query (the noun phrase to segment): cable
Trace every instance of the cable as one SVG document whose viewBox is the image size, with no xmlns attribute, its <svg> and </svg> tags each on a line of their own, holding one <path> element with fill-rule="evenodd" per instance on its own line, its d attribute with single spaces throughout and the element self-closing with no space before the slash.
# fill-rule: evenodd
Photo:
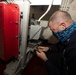
<svg viewBox="0 0 76 75">
<path fill-rule="evenodd" d="M 45 13 L 39 18 L 38 22 L 40 22 L 40 21 L 49 11 L 53 3 L 53 0 L 50 0 L 50 3 Z"/>
</svg>

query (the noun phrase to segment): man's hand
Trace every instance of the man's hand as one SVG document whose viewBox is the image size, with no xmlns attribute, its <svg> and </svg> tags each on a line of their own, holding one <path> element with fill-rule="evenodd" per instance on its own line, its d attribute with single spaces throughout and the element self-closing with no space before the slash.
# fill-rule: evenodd
<svg viewBox="0 0 76 75">
<path fill-rule="evenodd" d="M 37 56 L 43 60 L 44 62 L 48 59 L 47 58 L 44 52 L 40 50 L 37 50 L 36 52 Z"/>
<path fill-rule="evenodd" d="M 47 47 L 39 46 L 38 48 L 38 52 L 39 51 L 47 52 L 49 49 L 49 47 Z"/>
</svg>

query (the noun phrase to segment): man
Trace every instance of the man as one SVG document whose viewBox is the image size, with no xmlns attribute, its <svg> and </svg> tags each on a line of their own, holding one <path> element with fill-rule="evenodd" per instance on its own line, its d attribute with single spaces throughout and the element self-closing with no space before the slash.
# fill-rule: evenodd
<svg viewBox="0 0 76 75">
<path fill-rule="evenodd" d="M 58 44 L 52 45 L 48 47 L 39 46 L 37 51 L 36 52 L 37 56 L 39 57 L 44 61 L 46 69 L 47 69 L 48 75 L 76 75 L 76 22 L 73 21 L 69 13 L 65 11 L 56 11 L 50 18 L 48 24 L 49 28 L 51 29 L 53 33 L 59 40 L 59 42 L 57 43 Z"/>
</svg>

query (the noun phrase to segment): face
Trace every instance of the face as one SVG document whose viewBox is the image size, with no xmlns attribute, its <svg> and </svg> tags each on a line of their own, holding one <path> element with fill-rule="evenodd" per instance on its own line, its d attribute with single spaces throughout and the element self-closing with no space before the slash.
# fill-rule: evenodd
<svg viewBox="0 0 76 75">
<path fill-rule="evenodd" d="M 66 24 L 64 23 L 57 23 L 50 21 L 49 24 L 50 31 L 51 29 L 53 32 L 57 32 L 63 30 L 65 30 L 66 26 Z"/>
</svg>

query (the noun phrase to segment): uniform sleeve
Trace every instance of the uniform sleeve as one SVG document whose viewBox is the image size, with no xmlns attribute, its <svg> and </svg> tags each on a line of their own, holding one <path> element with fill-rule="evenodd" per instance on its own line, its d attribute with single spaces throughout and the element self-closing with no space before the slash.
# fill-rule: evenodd
<svg viewBox="0 0 76 75">
<path fill-rule="evenodd" d="M 63 47 L 61 42 L 59 42 L 55 44 L 51 44 L 49 47 L 49 50 L 47 51 L 51 52 L 49 51 L 54 52 L 60 51 Z"/>
<path fill-rule="evenodd" d="M 60 59 L 61 61 L 61 56 L 59 52 L 60 52 L 61 45 L 57 44 L 53 45 L 51 45 L 47 53 L 46 54 L 46 55 L 48 59 L 45 63 L 45 65 L 48 75 L 61 75 L 61 71 L 59 67 L 60 64 L 61 66 L 61 62 Z"/>
<path fill-rule="evenodd" d="M 45 67 L 47 71 L 48 75 L 60 75 L 60 71 L 57 66 L 48 60 L 45 62 Z"/>
</svg>

